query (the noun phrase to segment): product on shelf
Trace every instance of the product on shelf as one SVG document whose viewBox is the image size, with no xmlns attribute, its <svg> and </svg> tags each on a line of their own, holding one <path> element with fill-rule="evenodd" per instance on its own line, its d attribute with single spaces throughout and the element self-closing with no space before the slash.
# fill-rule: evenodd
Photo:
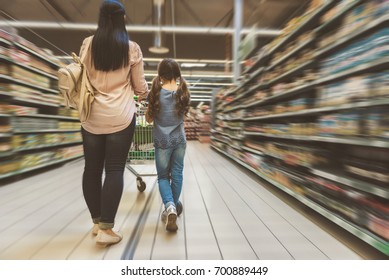
<svg viewBox="0 0 389 280">
<path fill-rule="evenodd" d="M 333 136 L 337 135 L 342 136 L 358 136 L 362 135 L 362 121 L 360 112 L 356 111 L 350 111 L 352 112 L 334 114 L 326 115 L 319 118 L 319 124 L 318 122 L 319 130 L 319 135 L 324 136 Z"/>
<path fill-rule="evenodd" d="M 367 109 L 365 115 L 365 119 L 364 134 L 368 136 L 389 139 L 389 120 L 388 107 L 375 107 L 373 108 Z"/>
<path fill-rule="evenodd" d="M 7 133 L 11 131 L 12 129 L 12 127 L 10 123 L 6 122 L 0 120 L 0 133 Z"/>
<path fill-rule="evenodd" d="M 0 175 L 4 175 L 4 174 L 11 173 L 18 170 L 20 167 L 20 161 L 15 159 L 6 160 L 2 159 L 0 162 Z M 1 176 L 0 177 L 1 179 Z"/>
<path fill-rule="evenodd" d="M 303 15 L 290 21 L 280 36 L 260 50 L 263 56 L 251 59 L 244 80 L 226 95 L 223 89 L 216 96 L 216 112 L 215 127 L 212 133 L 212 146 L 272 184 L 285 191 L 331 220 L 385 253 L 389 253 L 389 208 L 388 203 L 389 165 L 389 76 L 387 68 L 389 53 L 389 28 L 387 24 L 389 0 L 359 1 L 346 0 L 342 1 L 320 1 L 313 4 L 317 9 L 310 9 Z M 320 15 L 319 5 L 324 8 Z M 238 131 L 240 138 L 234 137 Z M 317 25 L 326 24 L 321 28 Z"/>
<path fill-rule="evenodd" d="M 389 6 L 387 0 L 372 0 L 370 1 L 366 1 L 353 9 L 343 18 L 342 22 L 339 27 L 336 31 L 329 34 L 320 42 L 320 47 L 324 47 L 334 43 L 340 39 L 347 36 L 352 33 L 357 31 L 362 28 L 370 22 L 378 19 L 382 16 L 385 16 L 389 10 Z M 348 1 L 341 1 L 344 2 L 350 2 Z M 342 5 L 338 8 L 341 9 Z"/>
<path fill-rule="evenodd" d="M 76 118 L 78 118 L 78 111 L 73 109 L 64 107 L 60 107 L 58 110 L 58 115 L 63 116 L 71 117 Z"/>
<path fill-rule="evenodd" d="M 12 140 L 11 142 L 10 138 L 0 138 L 0 155 L 1 157 L 1 153 L 7 152 L 12 150 Z"/>
<path fill-rule="evenodd" d="M 75 156 L 82 156 L 81 132 L 66 132 L 66 130 L 80 130 L 80 124 L 77 120 L 77 115 L 71 110 L 64 109 L 60 107 L 62 99 L 57 92 L 57 70 L 59 62 L 49 51 L 43 50 L 17 35 L 8 33 L 0 29 L 0 76 L 0 179 L 6 178 L 53 164 L 63 160 L 67 160 Z M 74 121 L 63 116 L 75 117 Z"/>
<path fill-rule="evenodd" d="M 38 108 L 23 106 L 7 104 L 7 111 L 10 113 L 12 113 L 19 116 L 26 115 L 31 115 L 38 114 Z"/>
<path fill-rule="evenodd" d="M 43 130 L 52 129 L 58 129 L 58 120 L 54 119 L 33 118 L 20 116 L 22 117 L 14 118 L 12 120 L 12 126 L 18 131 Z"/>
<path fill-rule="evenodd" d="M 378 62 L 384 58 L 389 56 L 389 27 L 375 32 L 375 33 L 346 47 L 340 51 L 323 60 L 321 64 L 321 71 L 322 75 L 334 74 L 346 71 L 347 70 L 355 68 L 363 64 Z"/>
<path fill-rule="evenodd" d="M 388 173 L 387 163 L 380 163 L 368 161 L 364 161 L 360 159 L 349 158 L 344 160 L 344 164 L 346 171 L 355 176 L 363 179 L 367 179 L 370 181 L 374 181 L 383 184 L 389 184 L 389 177 Z"/>
<path fill-rule="evenodd" d="M 320 90 L 320 95 L 318 99 L 318 106 L 329 106 L 338 105 L 358 100 L 363 100 L 368 98 L 372 95 L 371 93 L 373 90 L 373 86 L 378 86 L 373 80 L 374 75 L 365 74 L 359 76 L 348 78 L 342 81 L 332 84 L 322 86 Z"/>
<path fill-rule="evenodd" d="M 325 179 L 318 177 L 309 176 L 306 177 L 307 183 L 305 188 L 305 192 L 308 197 L 318 202 L 325 207 L 334 210 L 339 214 L 348 218 L 358 225 L 362 226 L 370 230 L 374 233 L 388 240 L 389 240 L 389 205 L 382 199 L 377 198 L 365 193 L 351 189 L 341 184 Z"/>
</svg>

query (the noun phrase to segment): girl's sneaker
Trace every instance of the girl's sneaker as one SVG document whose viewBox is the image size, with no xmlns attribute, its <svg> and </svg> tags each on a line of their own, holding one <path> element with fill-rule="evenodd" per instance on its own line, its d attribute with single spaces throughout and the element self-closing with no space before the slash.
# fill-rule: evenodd
<svg viewBox="0 0 389 280">
<path fill-rule="evenodd" d="M 182 201 L 178 201 L 176 205 L 177 215 L 178 216 L 180 216 L 183 211 L 183 206 L 181 202 Z"/>
<path fill-rule="evenodd" d="M 175 206 L 171 205 L 166 209 L 167 220 L 166 218 L 166 230 L 172 232 L 178 231 L 177 230 L 178 228 L 176 223 L 177 219 L 177 212 Z"/>
</svg>

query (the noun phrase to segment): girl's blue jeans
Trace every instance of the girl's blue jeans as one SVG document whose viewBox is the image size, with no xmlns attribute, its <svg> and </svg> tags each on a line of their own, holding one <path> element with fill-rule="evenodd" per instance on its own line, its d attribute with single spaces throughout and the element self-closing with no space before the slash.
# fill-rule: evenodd
<svg viewBox="0 0 389 280">
<path fill-rule="evenodd" d="M 186 148 L 186 143 L 182 143 L 173 148 L 169 148 L 165 149 L 157 148 L 155 150 L 155 156 L 158 179 L 159 189 L 162 200 L 166 209 L 170 205 L 176 205 L 179 200 L 182 188 L 183 180 L 183 175 L 184 159 Z"/>
</svg>

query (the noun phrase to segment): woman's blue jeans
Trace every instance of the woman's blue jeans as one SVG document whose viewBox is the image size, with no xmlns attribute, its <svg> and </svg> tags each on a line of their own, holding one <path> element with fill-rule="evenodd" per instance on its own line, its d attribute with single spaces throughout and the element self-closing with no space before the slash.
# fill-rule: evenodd
<svg viewBox="0 0 389 280">
<path fill-rule="evenodd" d="M 113 228 L 115 217 L 117 212 L 123 189 L 123 176 L 124 170 L 132 140 L 135 128 L 135 116 L 129 126 L 123 130 L 112 134 L 102 134 L 98 135 L 88 132 L 82 128 L 82 132 L 85 161 L 85 166 L 83 176 L 83 191 L 84 197 L 94 223 L 99 223 L 99 228 L 104 229 Z M 105 169 L 105 178 L 102 183 L 102 174 Z"/>
<path fill-rule="evenodd" d="M 186 143 L 182 143 L 177 146 L 173 148 L 169 148 L 165 149 L 157 148 L 155 150 L 155 156 L 158 179 L 159 189 L 162 200 L 166 209 L 170 205 L 177 205 L 181 193 L 183 181 L 183 175 L 184 159 L 186 147 Z"/>
</svg>

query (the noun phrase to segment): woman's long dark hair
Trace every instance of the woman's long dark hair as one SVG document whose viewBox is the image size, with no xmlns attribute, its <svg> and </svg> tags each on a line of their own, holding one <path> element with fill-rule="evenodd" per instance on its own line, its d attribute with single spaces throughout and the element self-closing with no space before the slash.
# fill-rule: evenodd
<svg viewBox="0 0 389 280">
<path fill-rule="evenodd" d="M 185 115 L 189 112 L 190 97 L 190 93 L 185 79 L 181 76 L 181 72 L 178 64 L 175 60 L 168 58 L 161 60 L 158 66 L 158 76 L 153 79 L 151 89 L 148 98 L 149 103 L 147 112 L 149 119 L 153 120 L 160 110 L 160 105 L 159 101 L 160 91 L 162 87 L 162 80 L 169 81 L 173 80 L 179 81 L 179 83 L 176 95 L 176 111 L 178 116 Z"/>
<path fill-rule="evenodd" d="M 129 62 L 129 38 L 125 26 L 125 10 L 123 5 L 121 2 L 113 0 L 106 0 L 101 4 L 97 31 L 93 37 L 92 46 L 92 61 L 96 70 L 107 71 L 112 71 L 127 66 Z"/>
</svg>

